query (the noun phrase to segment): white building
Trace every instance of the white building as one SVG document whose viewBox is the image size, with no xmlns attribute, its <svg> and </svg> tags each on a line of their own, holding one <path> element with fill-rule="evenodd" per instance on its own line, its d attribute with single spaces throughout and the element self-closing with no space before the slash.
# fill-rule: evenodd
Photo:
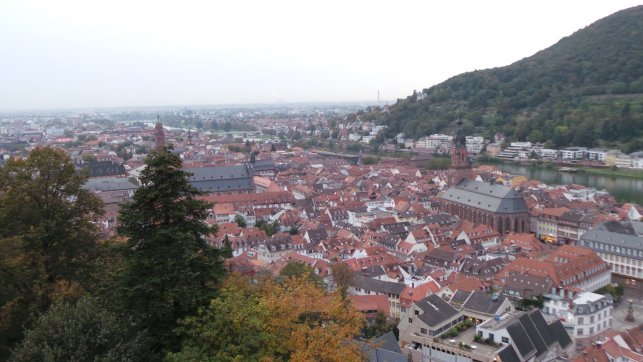
<svg viewBox="0 0 643 362">
<path fill-rule="evenodd" d="M 599 224 L 592 229 L 584 233 L 577 244 L 591 249 L 607 263 L 611 266 L 612 277 L 612 281 L 621 282 L 643 291 L 643 222 L 637 221 L 608 221 Z"/>
<path fill-rule="evenodd" d="M 607 152 L 608 150 L 607 149 L 599 148 L 593 148 L 588 150 L 588 159 L 594 161 L 599 161 L 604 162 L 606 157 Z"/>
<path fill-rule="evenodd" d="M 557 294 L 549 294 L 545 296 L 547 300 L 544 304 L 543 313 L 553 315 L 560 319 L 568 333 L 575 339 L 577 351 L 598 340 L 602 339 L 604 332 L 612 326 L 612 317 L 613 301 L 610 295 L 602 295 L 589 292 L 583 292 L 571 298 L 566 298 Z"/>
<path fill-rule="evenodd" d="M 560 155 L 563 160 L 579 160 L 584 159 L 588 151 L 586 147 L 568 147 L 560 151 Z"/>
</svg>

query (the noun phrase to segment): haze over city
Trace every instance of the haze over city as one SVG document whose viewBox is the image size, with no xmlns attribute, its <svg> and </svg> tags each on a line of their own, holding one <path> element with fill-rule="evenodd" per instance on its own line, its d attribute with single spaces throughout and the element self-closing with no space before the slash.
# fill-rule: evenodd
<svg viewBox="0 0 643 362">
<path fill-rule="evenodd" d="M 505 65 L 531 55 L 599 19 L 619 10 L 636 5 L 637 1 L 588 2 L 582 1 L 517 3 L 509 1 L 479 2 L 352 2 L 242 1 L 223 4 L 197 1 L 166 3 L 151 1 L 121 1 L 99 2 L 75 1 L 3 1 L 0 5 L 0 45 L 4 51 L 0 61 L 0 110 L 201 104 L 362 101 L 375 102 L 379 90 L 381 99 L 390 101 L 430 86 L 463 72 Z"/>
</svg>

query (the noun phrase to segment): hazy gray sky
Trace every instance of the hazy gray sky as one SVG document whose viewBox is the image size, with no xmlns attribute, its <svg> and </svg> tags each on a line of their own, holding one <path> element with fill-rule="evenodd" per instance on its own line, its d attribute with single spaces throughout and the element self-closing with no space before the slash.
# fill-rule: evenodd
<svg viewBox="0 0 643 362">
<path fill-rule="evenodd" d="M 0 110 L 79 107 L 331 101 L 373 101 L 380 89 L 382 99 L 400 98 L 466 71 L 506 65 L 531 55 L 599 19 L 619 10 L 636 5 L 641 1 L 428 1 L 269 1 L 235 1 L 49 0 L 0 0 Z"/>
</svg>

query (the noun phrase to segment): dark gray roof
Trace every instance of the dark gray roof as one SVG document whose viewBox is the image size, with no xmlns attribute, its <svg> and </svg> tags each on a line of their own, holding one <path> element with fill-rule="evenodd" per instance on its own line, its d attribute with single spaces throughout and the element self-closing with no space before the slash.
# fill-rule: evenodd
<svg viewBox="0 0 643 362">
<path fill-rule="evenodd" d="M 533 344 L 537 351 L 536 355 L 539 356 L 548 351 L 548 347 L 545 343 L 540 331 L 536 327 L 532 321 L 528 314 L 524 314 L 519 317 L 519 320 L 527 334 L 532 344 Z M 546 330 L 541 332 L 546 334 Z"/>
<path fill-rule="evenodd" d="M 263 160 L 255 160 L 255 161 L 252 165 L 254 171 L 267 171 L 274 170 L 277 168 L 276 167 L 273 160 L 271 159 L 265 159 Z"/>
<path fill-rule="evenodd" d="M 386 274 L 386 272 L 382 266 L 378 265 L 374 266 L 372 266 L 365 268 L 362 269 L 361 272 L 363 275 L 371 278 L 379 276 Z"/>
<path fill-rule="evenodd" d="M 643 222 L 635 221 L 622 222 L 614 221 L 608 221 L 599 224 L 592 229 L 584 233 L 581 237 L 581 245 L 591 248 L 593 250 L 616 255 L 620 255 L 632 258 L 632 252 L 638 253 L 643 253 Z M 621 248 L 621 253 L 615 251 L 602 249 L 599 248 L 599 244 L 610 247 L 612 246 Z M 629 248 L 631 254 L 626 254 Z M 593 245 L 588 243 L 593 241 Z"/>
<path fill-rule="evenodd" d="M 499 309 L 506 298 L 505 296 L 499 295 L 496 296 L 495 301 L 493 295 L 489 294 L 479 291 L 473 291 L 471 295 L 463 306 L 463 309 L 489 315 L 499 314 Z"/>
<path fill-rule="evenodd" d="M 416 303 L 416 306 L 423 311 L 418 318 L 423 322 L 429 326 L 436 326 L 458 315 L 460 312 L 436 294 L 432 294 Z"/>
<path fill-rule="evenodd" d="M 507 327 L 507 331 L 518 350 L 517 352 L 525 359 L 526 359 L 536 352 L 536 349 L 529 338 L 527 333 L 520 322 L 516 321 Z"/>
<path fill-rule="evenodd" d="M 83 186 L 83 188 L 88 190 L 95 191 L 111 191 L 130 190 L 134 190 L 139 188 L 139 186 L 131 181 L 127 178 L 117 177 L 119 178 L 113 177 L 115 178 L 100 178 L 88 179 L 86 183 Z"/>
<path fill-rule="evenodd" d="M 531 313 L 528 314 L 537 329 L 540 331 L 548 331 L 550 327 L 549 326 L 541 313 L 535 310 Z M 540 334 L 547 346 L 550 346 L 557 341 L 555 337 L 551 332 L 545 332 Z"/>
<path fill-rule="evenodd" d="M 453 216 L 449 214 L 445 213 L 441 213 L 439 214 L 428 216 L 423 218 L 423 222 L 426 224 L 437 224 L 442 225 L 451 224 L 457 221 L 457 219 Z"/>
<path fill-rule="evenodd" d="M 507 261 L 503 258 L 496 258 L 488 260 L 481 260 L 469 258 L 464 261 L 464 262 L 460 271 L 466 274 L 471 274 L 476 275 L 480 277 L 487 277 L 492 276 L 496 274 L 503 268 Z M 483 246 L 477 243 L 473 246 Z"/>
<path fill-rule="evenodd" d="M 362 351 L 368 355 L 368 362 L 408 362 L 408 357 L 402 353 L 397 341 L 392 331 L 374 340 L 372 344 L 366 343 L 361 344 Z"/>
<path fill-rule="evenodd" d="M 88 170 L 88 175 L 90 178 L 101 177 L 106 177 L 123 176 L 127 175 L 125 168 L 122 164 L 115 163 L 111 161 L 98 161 L 94 162 L 87 162 L 82 167 Z"/>
<path fill-rule="evenodd" d="M 511 345 L 508 345 L 498 353 L 501 362 L 520 362 L 521 360 L 514 349 Z"/>
<path fill-rule="evenodd" d="M 398 353 L 402 353 L 397 340 L 393 332 L 389 330 L 389 332 L 374 340 L 374 343 L 381 349 Z"/>
<path fill-rule="evenodd" d="M 441 197 L 445 200 L 465 204 L 480 209 L 490 211 L 496 213 L 524 213 L 528 212 L 527 206 L 521 194 L 510 187 L 473 180 L 467 179 L 463 179 L 456 185 L 449 188 Z"/>
<path fill-rule="evenodd" d="M 404 283 L 399 283 L 393 282 L 383 281 L 366 277 L 358 274 L 355 274 L 353 278 L 351 285 L 355 287 L 370 291 L 381 293 L 392 294 L 397 295 L 401 295 L 405 287 Z"/>
<path fill-rule="evenodd" d="M 184 168 L 183 171 L 190 173 L 189 180 L 191 184 L 199 190 L 205 192 L 224 192 L 246 190 L 254 190 L 252 178 L 245 164 L 237 166 L 208 167 Z"/>
<path fill-rule="evenodd" d="M 571 339 L 569 335 L 562 324 L 560 320 L 558 320 L 551 324 L 549 329 L 551 333 L 558 342 L 562 348 L 566 348 L 570 344 L 572 343 Z"/>
<path fill-rule="evenodd" d="M 455 292 L 449 301 L 452 304 L 456 304 L 463 305 L 469 297 L 470 296 L 472 292 L 457 290 Z"/>
<path fill-rule="evenodd" d="M 315 245 L 328 238 L 328 234 L 326 230 L 323 228 L 319 228 L 315 229 L 311 229 L 306 232 L 308 235 L 311 243 Z"/>
</svg>

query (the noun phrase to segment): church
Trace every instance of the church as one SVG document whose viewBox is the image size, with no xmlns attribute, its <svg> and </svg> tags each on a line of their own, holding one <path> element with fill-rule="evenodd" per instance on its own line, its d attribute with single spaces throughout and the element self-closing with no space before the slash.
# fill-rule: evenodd
<svg viewBox="0 0 643 362">
<path fill-rule="evenodd" d="M 450 186 L 441 197 L 440 207 L 442 211 L 457 216 L 461 219 L 470 221 L 475 223 L 488 225 L 494 228 L 502 235 L 512 232 L 517 232 L 521 233 L 529 231 L 529 213 L 525 200 L 519 192 L 510 187 L 472 179 L 473 175 L 466 148 L 466 137 L 462 126 L 462 122 L 458 121 L 458 125 L 451 152 L 452 161 L 451 168 Z"/>
</svg>

